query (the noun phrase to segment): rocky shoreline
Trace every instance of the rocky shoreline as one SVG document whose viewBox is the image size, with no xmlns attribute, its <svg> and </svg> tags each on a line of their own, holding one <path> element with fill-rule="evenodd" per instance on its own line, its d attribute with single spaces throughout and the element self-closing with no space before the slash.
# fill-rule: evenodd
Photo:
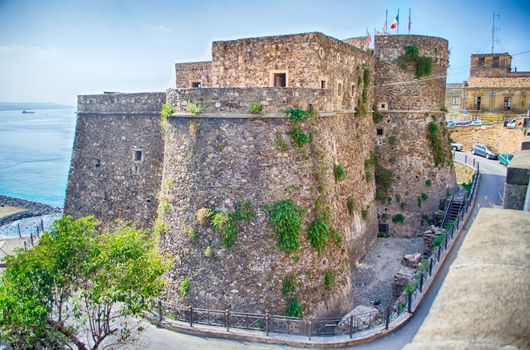
<svg viewBox="0 0 530 350">
<path fill-rule="evenodd" d="M 0 206 L 6 205 L 20 208 L 27 209 L 25 211 L 16 213 L 0 218 L 0 226 L 4 225 L 11 222 L 25 218 L 50 214 L 55 213 L 62 213 L 62 208 L 58 207 L 54 207 L 49 205 L 37 202 L 16 198 L 0 195 Z"/>
</svg>

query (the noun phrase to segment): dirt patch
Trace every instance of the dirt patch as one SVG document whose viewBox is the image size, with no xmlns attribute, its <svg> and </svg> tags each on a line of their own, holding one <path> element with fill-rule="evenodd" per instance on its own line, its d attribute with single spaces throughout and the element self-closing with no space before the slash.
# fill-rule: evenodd
<svg viewBox="0 0 530 350">
<path fill-rule="evenodd" d="M 381 304 L 378 306 L 388 306 L 394 303 L 391 284 L 394 276 L 399 270 L 401 265 L 401 260 L 405 254 L 423 253 L 424 247 L 423 239 L 421 238 L 378 238 L 371 247 L 368 252 L 357 266 L 352 272 L 353 303 L 355 307 L 359 305 L 369 305 L 374 302 Z"/>
<path fill-rule="evenodd" d="M 522 129 L 507 129 L 501 124 L 494 124 L 492 125 L 457 127 L 449 129 L 450 131 L 450 137 L 457 142 L 463 145 L 464 150 L 470 150 L 473 144 L 478 143 L 488 144 L 496 148 L 501 153 L 514 153 L 520 150 L 521 145 L 524 135 Z"/>
<path fill-rule="evenodd" d="M 470 167 L 455 162 L 454 164 L 455 166 L 456 180 L 458 184 L 469 183 L 471 183 L 474 172 Z"/>
</svg>

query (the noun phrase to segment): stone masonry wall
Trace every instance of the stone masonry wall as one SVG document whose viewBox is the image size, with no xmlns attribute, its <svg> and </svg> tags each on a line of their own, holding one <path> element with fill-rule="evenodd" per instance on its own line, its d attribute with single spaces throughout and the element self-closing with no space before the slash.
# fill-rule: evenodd
<svg viewBox="0 0 530 350">
<path fill-rule="evenodd" d="M 338 40 L 319 33 L 306 33 L 300 34 L 214 42 L 212 48 L 212 87 L 272 87 L 274 73 L 286 73 L 287 79 L 287 87 L 320 89 L 324 80 L 324 88 L 333 91 L 332 95 L 335 109 L 353 110 L 360 88 L 354 94 L 352 99 L 352 85 L 356 84 L 364 66 L 371 68 L 372 57 L 371 53 L 364 51 Z"/>
<path fill-rule="evenodd" d="M 138 223 L 142 227 L 151 227 L 158 203 L 158 196 L 160 188 L 163 158 L 163 141 L 160 124 L 160 109 L 165 100 L 165 93 L 139 93 L 130 94 L 88 95 L 78 97 L 78 113 L 75 138 L 64 210 L 65 214 L 80 217 L 92 214 L 105 225 L 112 223 L 116 218 Z M 137 149 L 142 151 L 142 161 L 134 161 L 134 153 Z"/>
<path fill-rule="evenodd" d="M 376 125 L 382 135 L 376 136 L 376 147 L 381 157 L 380 163 L 386 168 L 392 170 L 393 175 L 388 197 L 379 206 L 379 215 L 381 220 L 389 224 L 390 233 L 402 236 L 414 235 L 422 232 L 422 215 L 432 215 L 438 208 L 439 202 L 455 184 L 455 176 L 450 153 L 448 133 L 442 111 L 445 100 L 445 77 L 447 66 L 447 40 L 439 38 L 413 35 L 375 36 L 375 53 L 376 67 L 374 104 L 384 116 L 384 120 Z M 433 57 L 433 70 L 430 76 L 416 79 L 414 67 L 406 69 L 400 68 L 397 62 L 398 57 L 404 53 L 404 46 L 415 45 L 419 48 L 419 54 Z M 434 163 L 434 154 L 428 139 L 428 125 L 432 120 L 437 123 L 447 162 L 437 167 Z M 397 214 L 402 214 L 405 218 L 405 223 L 394 223 L 391 218 Z M 419 200 L 423 193 L 428 196 L 426 200 Z M 425 184 L 426 179 L 433 183 L 430 187 Z"/>
<path fill-rule="evenodd" d="M 304 131 L 312 135 L 313 141 L 298 150 L 290 139 L 291 122 L 288 118 L 244 117 L 236 118 L 174 117 L 168 118 L 169 130 L 166 140 L 163 191 L 169 205 L 163 217 L 169 228 L 161 240 L 161 249 L 175 258 L 175 264 L 168 276 L 172 288 L 168 289 L 165 298 L 170 301 L 202 307 L 224 309 L 230 306 L 233 310 L 284 313 L 287 301 L 281 292 L 283 280 L 291 273 L 297 277 L 295 297 L 299 299 L 305 314 L 316 316 L 343 314 L 352 306 L 350 266 L 363 256 L 376 235 L 377 225 L 373 178 L 367 181 L 364 177 L 363 163 L 373 149 L 372 123 L 369 117 L 360 118 L 347 113 L 317 118 L 302 124 Z M 267 206 L 283 199 L 292 199 L 299 207 L 304 208 L 303 227 L 300 237 L 301 247 L 296 253 L 287 254 L 279 249 L 268 217 Z M 220 234 L 208 223 L 198 221 L 197 214 L 201 208 L 210 208 L 222 211 L 233 210 L 235 203 L 250 200 L 256 215 L 250 222 L 238 224 L 239 232 L 233 248 L 229 250 L 222 248 Z M 340 231 L 342 242 L 337 244 L 331 237 L 320 256 L 311 246 L 307 238 L 307 227 L 315 217 L 315 204 L 320 195 L 322 205 L 329 207 L 332 226 Z M 334 176 L 334 164 L 341 164 L 346 171 L 345 181 L 336 182 Z M 325 271 L 332 271 L 335 281 L 330 291 L 324 285 Z M 186 279 L 190 279 L 189 292 L 183 297 L 176 287 Z M 356 206 L 350 215 L 346 205 L 350 196 Z M 280 140 L 288 145 L 286 149 L 278 146 Z M 207 257 L 208 246 L 214 253 Z"/>
<path fill-rule="evenodd" d="M 203 88 L 199 89 L 167 89 L 167 103 L 173 105 L 176 113 L 188 113 L 186 108 L 189 102 L 198 103 L 203 109 L 203 113 L 239 113 L 246 114 L 250 113 L 250 108 L 253 104 L 257 103 L 261 104 L 263 113 L 280 112 L 283 117 L 285 108 L 298 108 L 307 109 L 311 106 L 315 109 L 322 112 L 327 112 L 333 110 L 331 103 L 331 94 L 330 90 L 312 89 L 268 88 Z"/>
<path fill-rule="evenodd" d="M 191 88 L 191 82 L 200 82 L 202 87 L 211 87 L 211 68 L 212 62 L 208 61 L 206 62 L 202 62 L 180 63 L 175 64 L 176 82 L 176 87 L 185 89 L 187 88 Z"/>
</svg>

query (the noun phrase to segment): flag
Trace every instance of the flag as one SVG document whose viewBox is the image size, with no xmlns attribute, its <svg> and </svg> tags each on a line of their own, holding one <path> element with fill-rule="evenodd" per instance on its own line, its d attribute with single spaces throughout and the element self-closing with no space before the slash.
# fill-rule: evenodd
<svg viewBox="0 0 530 350">
<path fill-rule="evenodd" d="M 367 40 L 368 46 L 371 42 L 372 38 L 368 30 L 366 30 L 367 36 Z"/>
<path fill-rule="evenodd" d="M 390 27 L 390 29 L 396 29 L 398 27 L 399 23 L 399 13 L 395 18 Z"/>
<path fill-rule="evenodd" d="M 408 34 L 410 34 L 411 26 L 411 9 L 409 8 L 408 26 Z"/>
<path fill-rule="evenodd" d="M 383 35 L 383 33 L 379 31 L 377 31 L 376 30 L 375 35 Z"/>
</svg>

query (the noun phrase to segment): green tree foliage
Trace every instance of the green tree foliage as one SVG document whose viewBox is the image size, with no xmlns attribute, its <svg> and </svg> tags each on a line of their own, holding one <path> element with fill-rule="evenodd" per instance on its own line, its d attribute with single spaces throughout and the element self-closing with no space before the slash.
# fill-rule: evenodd
<svg viewBox="0 0 530 350">
<path fill-rule="evenodd" d="M 139 315 L 149 307 L 163 290 L 162 274 L 170 268 L 159 255 L 148 233 L 126 225 L 119 226 L 112 231 L 102 233 L 97 230 L 97 222 L 91 217 L 76 220 L 68 216 L 55 222 L 51 229 L 43 234 L 39 244 L 28 250 L 19 250 L 5 259 L 8 266 L 0 280 L 0 338 L 17 349 L 54 348 L 70 348 L 74 345 L 79 349 L 96 349 L 104 345 L 104 341 L 110 336 L 123 337 L 132 333 L 122 318 Z"/>
</svg>

